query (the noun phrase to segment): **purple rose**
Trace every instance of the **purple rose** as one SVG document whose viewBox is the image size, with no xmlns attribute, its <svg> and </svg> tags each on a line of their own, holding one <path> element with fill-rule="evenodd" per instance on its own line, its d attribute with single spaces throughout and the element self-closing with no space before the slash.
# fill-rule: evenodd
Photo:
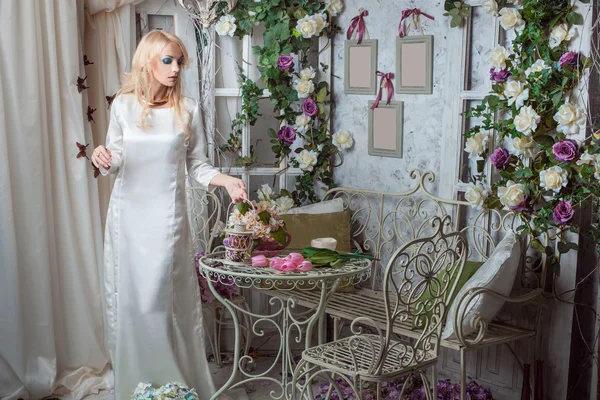
<svg viewBox="0 0 600 400">
<path fill-rule="evenodd" d="M 288 55 L 283 55 L 278 57 L 277 63 L 280 70 L 283 71 L 290 69 L 294 67 L 293 57 Z"/>
<path fill-rule="evenodd" d="M 565 65 L 575 66 L 578 65 L 580 57 L 579 53 L 574 51 L 570 51 L 565 53 L 560 57 L 559 64 L 561 68 Z"/>
<path fill-rule="evenodd" d="M 292 126 L 287 125 L 283 127 L 278 131 L 277 135 L 280 141 L 281 142 L 286 145 L 290 145 L 294 142 L 296 138 L 296 134 Z"/>
<path fill-rule="evenodd" d="M 499 70 L 500 71 L 495 71 L 495 68 L 491 68 L 490 71 L 490 79 L 495 82 L 506 82 L 511 74 L 508 70 L 507 68 Z"/>
<path fill-rule="evenodd" d="M 311 98 L 306 98 L 308 99 L 305 99 L 302 105 L 302 110 L 305 115 L 309 117 L 314 117 L 318 112 L 318 107 L 315 101 Z"/>
<path fill-rule="evenodd" d="M 498 147 L 492 154 L 490 158 L 491 163 L 498 169 L 500 170 L 504 169 L 504 168 L 509 161 L 510 157 L 510 156 L 509 152 L 505 149 L 501 147 Z"/>
<path fill-rule="evenodd" d="M 554 144 L 552 148 L 553 153 L 558 161 L 564 162 L 567 161 L 571 161 L 578 157 L 579 153 L 579 148 L 577 142 L 571 139 L 565 139 Z"/>
<path fill-rule="evenodd" d="M 531 212 L 534 210 L 533 209 L 529 202 L 529 197 L 525 196 L 524 200 L 522 202 L 515 206 L 511 208 L 513 211 L 518 212 Z"/>
<path fill-rule="evenodd" d="M 574 214 L 574 210 L 570 201 L 561 201 L 555 208 L 553 212 L 553 217 L 556 222 L 561 225 L 567 224 L 573 218 Z"/>
</svg>

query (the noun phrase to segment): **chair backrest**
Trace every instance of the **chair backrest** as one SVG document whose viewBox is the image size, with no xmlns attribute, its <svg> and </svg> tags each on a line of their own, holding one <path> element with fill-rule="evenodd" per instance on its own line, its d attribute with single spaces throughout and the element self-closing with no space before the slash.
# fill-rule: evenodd
<svg viewBox="0 0 600 400">
<path fill-rule="evenodd" d="M 222 223 L 221 208 L 221 201 L 215 193 L 203 189 L 199 187 L 186 187 L 188 214 L 190 225 L 193 251 L 196 253 L 203 251 L 207 253 L 213 250 L 214 241 L 219 232 L 219 227 Z"/>
<path fill-rule="evenodd" d="M 393 336 L 394 326 L 411 324 L 421 332 L 420 337 L 411 346 L 412 350 L 396 361 L 406 366 L 416 362 L 421 362 L 433 355 L 437 356 L 442 326 L 450 300 L 455 292 L 458 280 L 467 259 L 468 245 L 465 235 L 452 229 L 450 216 L 430 218 L 431 234 L 411 241 L 394 252 L 384 270 L 383 277 L 384 281 L 383 292 L 386 309 L 386 342 L 388 346 Z M 395 355 L 394 349 L 388 348 L 382 355 L 382 366 L 387 357 Z"/>
<path fill-rule="evenodd" d="M 334 188 L 326 193 L 324 200 L 339 198 L 343 200 L 345 209 L 351 211 L 351 235 L 355 247 L 371 253 L 380 261 L 374 262 L 370 286 L 371 290 L 381 290 L 383 283 L 382 270 L 395 250 L 416 239 L 430 236 L 432 232 L 431 219 L 435 217 L 442 218 L 447 215 L 451 217 L 450 223 L 453 230 L 464 232 L 469 243 L 469 260 L 485 261 L 493 251 L 497 243 L 510 231 L 515 231 L 522 223 L 517 214 L 513 212 L 492 210 L 474 210 L 467 201 L 440 198 L 431 193 L 427 187 L 434 187 L 436 183 L 434 172 L 413 170 L 409 176 L 417 183 L 405 192 L 383 192 L 350 188 Z M 529 243 L 525 241 L 521 247 L 524 251 L 521 264 L 523 268 L 518 284 L 526 288 L 540 288 L 545 279 L 546 271 L 544 256 L 533 252 Z"/>
</svg>

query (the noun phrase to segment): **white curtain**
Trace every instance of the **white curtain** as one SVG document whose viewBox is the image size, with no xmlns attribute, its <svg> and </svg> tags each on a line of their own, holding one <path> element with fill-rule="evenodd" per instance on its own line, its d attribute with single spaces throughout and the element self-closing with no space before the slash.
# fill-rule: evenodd
<svg viewBox="0 0 600 400">
<path fill-rule="evenodd" d="M 100 284 L 102 252 L 101 222 L 98 186 L 89 163 L 85 158 L 75 158 L 79 151 L 75 142 L 90 144 L 87 153 L 91 154 L 94 142 L 87 116 L 89 90 L 98 83 L 87 79 L 84 84 L 90 89 L 78 92 L 78 79 L 86 76 L 91 65 L 84 66 L 81 40 L 83 29 L 83 3 L 75 0 L 1 0 L 0 8 L 0 399 L 38 399 L 51 394 L 68 394 L 75 399 L 113 386 L 104 342 Z M 98 111 L 93 115 L 99 125 L 104 108 L 89 102 Z M 102 60 L 91 60 L 97 66 Z"/>
<path fill-rule="evenodd" d="M 120 89 L 122 73 L 129 71 L 135 43 L 134 5 L 142 0 L 85 0 L 85 9 L 84 52 L 90 63 L 86 68 L 90 88 L 87 93 L 90 105 L 95 111 L 93 115 L 95 122 L 91 126 L 94 145 L 104 144 L 108 125 L 108 103 L 107 96 L 111 97 Z M 104 225 L 111 189 L 116 176 L 112 175 L 98 180 L 102 227 Z"/>
</svg>

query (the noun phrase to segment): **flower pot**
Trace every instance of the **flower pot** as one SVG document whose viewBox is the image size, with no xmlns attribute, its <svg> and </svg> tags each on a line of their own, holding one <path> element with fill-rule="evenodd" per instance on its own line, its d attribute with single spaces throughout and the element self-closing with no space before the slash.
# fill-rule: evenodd
<svg viewBox="0 0 600 400">
<path fill-rule="evenodd" d="M 290 244 L 291 240 L 291 235 L 288 233 L 286 233 L 286 241 L 284 245 L 274 240 L 270 239 L 262 238 L 255 241 L 255 246 L 252 252 L 252 256 L 263 255 L 269 258 L 277 256 Z"/>
</svg>

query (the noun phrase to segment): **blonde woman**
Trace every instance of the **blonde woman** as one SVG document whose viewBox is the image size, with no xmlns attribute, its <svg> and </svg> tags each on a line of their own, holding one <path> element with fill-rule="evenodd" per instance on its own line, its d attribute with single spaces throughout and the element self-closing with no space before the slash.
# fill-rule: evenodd
<svg viewBox="0 0 600 400">
<path fill-rule="evenodd" d="M 92 161 L 104 175 L 111 173 L 117 174 L 110 201 L 105 233 L 105 269 L 104 274 L 107 341 L 115 376 L 115 399 L 129 399 L 139 382 L 151 382 L 157 386 L 175 380 L 195 389 L 201 399 L 209 399 L 214 391 L 204 351 L 201 302 L 193 259 L 186 208 L 185 171 L 204 187 L 224 186 L 234 201 L 246 199 L 247 195 L 243 181 L 220 173 L 210 165 L 206 155 L 206 145 L 197 101 L 182 96 L 181 70 L 189 60 L 186 50 L 179 37 L 164 31 L 152 31 L 143 37 L 137 48 L 132 61 L 132 71 L 112 104 L 106 146 L 98 146 L 93 152 Z"/>
</svg>

